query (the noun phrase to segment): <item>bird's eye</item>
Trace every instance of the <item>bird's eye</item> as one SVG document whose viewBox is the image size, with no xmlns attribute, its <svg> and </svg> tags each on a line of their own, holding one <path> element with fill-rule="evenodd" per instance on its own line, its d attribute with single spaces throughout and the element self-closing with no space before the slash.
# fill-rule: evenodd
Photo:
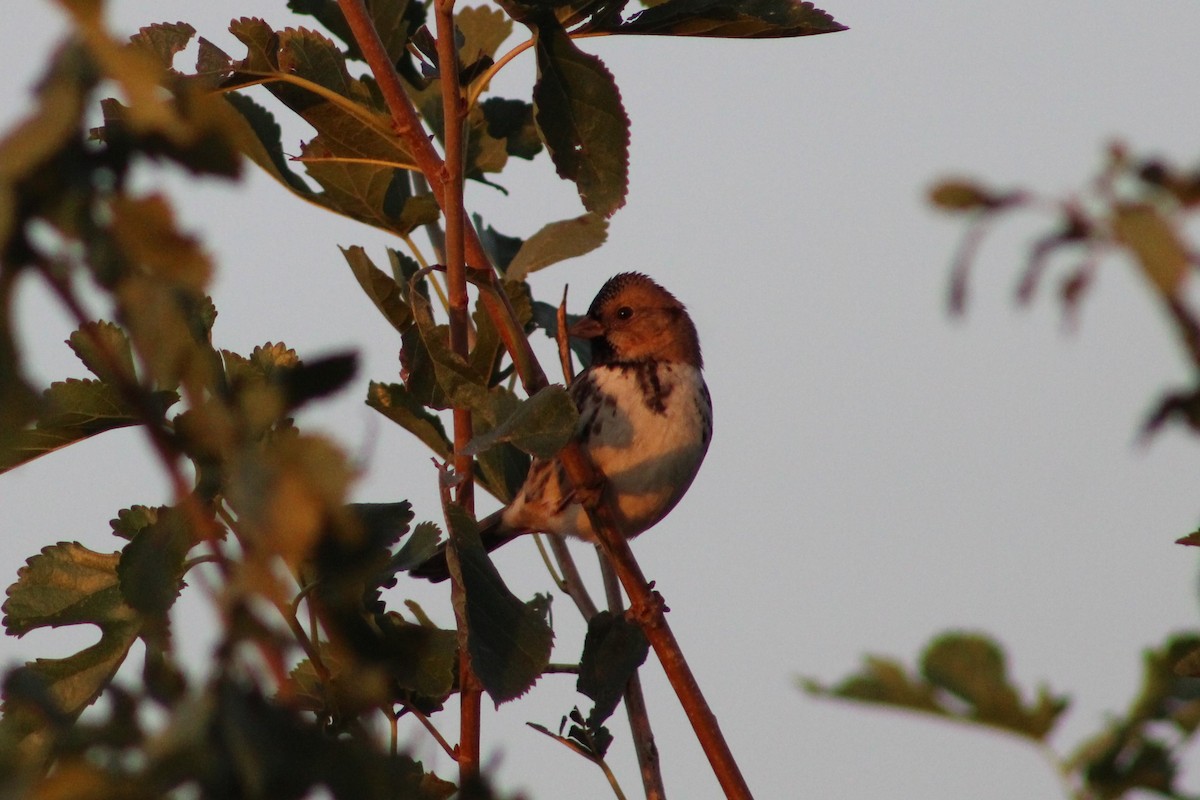
<svg viewBox="0 0 1200 800">
<path fill-rule="evenodd" d="M 633 315 L 633 309 L 627 306 L 619 308 L 616 315 L 619 320 L 629 320 Z"/>
</svg>

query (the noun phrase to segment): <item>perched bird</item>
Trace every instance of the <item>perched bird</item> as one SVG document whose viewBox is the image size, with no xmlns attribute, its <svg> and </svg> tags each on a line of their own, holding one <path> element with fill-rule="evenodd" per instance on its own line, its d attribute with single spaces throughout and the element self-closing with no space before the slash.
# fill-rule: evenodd
<svg viewBox="0 0 1200 800">
<path fill-rule="evenodd" d="M 620 534 L 630 539 L 656 524 L 678 503 L 692 482 L 707 451 L 712 432 L 712 402 L 702 375 L 702 358 L 696 329 L 684 306 L 673 295 L 643 273 L 621 273 L 606 281 L 585 315 L 569 329 L 572 336 L 591 340 L 592 363 L 572 380 L 568 391 L 580 412 L 575 437 L 605 479 Z M 518 494 L 506 507 L 480 521 L 481 539 L 488 552 L 525 533 L 542 532 L 595 540 L 593 528 L 558 459 L 535 459 Z M 410 573 L 437 582 L 448 576 L 444 548 Z"/>
</svg>

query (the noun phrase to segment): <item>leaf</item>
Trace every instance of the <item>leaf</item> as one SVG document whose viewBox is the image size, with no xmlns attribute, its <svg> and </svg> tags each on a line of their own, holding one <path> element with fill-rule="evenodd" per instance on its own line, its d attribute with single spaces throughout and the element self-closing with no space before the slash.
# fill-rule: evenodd
<svg viewBox="0 0 1200 800">
<path fill-rule="evenodd" d="M 738 38 L 773 38 L 807 36 L 847 30 L 846 26 L 839 24 L 827 13 L 810 2 L 790 0 L 668 0 L 643 11 L 624 23 L 597 28 L 613 33 Z"/>
<path fill-rule="evenodd" d="M 434 414 L 430 412 L 402 385 L 371 382 L 368 388 L 367 405 L 403 427 L 424 443 L 441 458 L 448 459 L 453 452 L 453 448 L 440 419 Z"/>
<path fill-rule="evenodd" d="M 143 615 L 161 618 L 165 628 L 165 617 L 183 587 L 184 563 L 187 553 L 198 541 L 180 510 L 166 507 L 158 513 L 154 521 L 138 530 L 121 554 L 116 570 L 120 583 L 121 594 L 127 604 Z"/>
<path fill-rule="evenodd" d="M 502 234 L 490 225 L 485 225 L 482 218 L 478 215 L 473 215 L 473 222 L 478 231 L 483 246 L 492 262 L 503 273 L 507 270 L 512 260 L 523 244 L 523 239 Z"/>
<path fill-rule="evenodd" d="M 158 23 L 140 28 L 138 33 L 130 38 L 131 45 L 153 55 L 163 69 L 168 70 L 172 68 L 174 56 L 186 48 L 197 31 L 190 25 L 183 22 L 175 23 Z"/>
<path fill-rule="evenodd" d="M 249 97 L 236 91 L 229 91 L 223 97 L 237 114 L 240 124 L 234 126 L 231 135 L 239 150 L 270 176 L 301 197 L 320 203 L 319 195 L 310 188 L 302 177 L 291 169 L 282 148 L 281 129 L 272 114 Z"/>
<path fill-rule="evenodd" d="M 1172 224 L 1153 207 L 1147 204 L 1122 203 L 1116 206 L 1112 222 L 1114 232 L 1118 240 L 1131 251 L 1145 276 L 1163 296 L 1172 297 L 1178 292 L 1188 272 L 1190 260 L 1187 248 Z"/>
<path fill-rule="evenodd" d="M 504 139 L 507 155 L 529 160 L 535 157 L 543 149 L 533 117 L 533 106 L 528 102 L 521 100 L 493 97 L 489 97 L 479 104 L 486 120 L 488 134 L 495 139 Z"/>
<path fill-rule="evenodd" d="M 197 239 L 178 231 L 169 202 L 162 195 L 153 195 L 143 198 L 130 198 L 119 194 L 112 202 L 113 221 L 111 229 L 116 243 L 130 264 L 147 271 L 163 280 L 201 293 L 210 281 L 213 268 L 208 256 L 204 253 Z"/>
<path fill-rule="evenodd" d="M 994 641 L 979 635 L 952 633 L 937 638 L 928 647 L 922 658 L 922 673 L 931 685 L 949 692 L 972 706 L 971 719 L 1038 739 L 1044 738 L 1065 706 L 1065 700 L 1057 700 L 1041 692 L 1037 705 L 1027 709 L 1022 706 L 1018 690 L 1009 682 L 1004 652 Z"/>
<path fill-rule="evenodd" d="M 401 334 L 413 323 L 413 316 L 410 308 L 403 298 L 401 289 L 396 280 L 377 268 L 368 257 L 364 248 L 357 246 L 340 249 L 360 286 L 383 316 Z"/>
<path fill-rule="evenodd" d="M 491 430 L 473 438 L 464 451 L 473 456 L 501 442 L 509 442 L 523 451 L 540 458 L 551 458 L 563 447 L 573 434 L 578 423 L 578 411 L 565 388 L 559 385 L 552 385 L 539 390 L 535 395 L 519 403 L 513 411 Z"/>
<path fill-rule="evenodd" d="M 456 541 L 465 596 L 465 612 L 468 623 L 468 646 L 472 666 L 482 685 L 497 705 L 521 696 L 537 681 L 549 662 L 553 633 L 547 622 L 550 600 L 548 595 L 537 595 L 527 603 L 523 603 L 508 590 L 480 542 L 477 525 L 457 506 L 451 505 L 445 510 Z"/>
<path fill-rule="evenodd" d="M 103 432 L 139 424 L 142 419 L 127 406 L 117 390 L 108 384 L 88 379 L 70 379 L 63 382 L 57 382 L 44 392 L 42 406 L 35 427 L 14 432 L 7 447 L 0 454 L 0 473 L 53 451 Z M 156 392 L 152 399 L 160 411 L 164 410 L 179 399 L 175 392 Z"/>
<path fill-rule="evenodd" d="M 535 121 L 560 177 L 574 181 L 586 210 L 609 217 L 624 204 L 628 190 L 629 122 L 613 77 L 598 57 L 581 52 L 563 29 L 555 24 L 536 26 L 535 41 L 538 75 L 533 94 Z"/>
<path fill-rule="evenodd" d="M 523 281 L 530 273 L 567 259 L 583 255 L 599 247 L 607 239 L 608 221 L 600 214 L 588 213 L 575 218 L 549 223 L 524 242 L 504 271 L 505 280 Z"/>
<path fill-rule="evenodd" d="M 404 168 L 411 168 L 415 161 L 393 129 L 390 116 L 382 111 L 367 84 L 348 75 L 342 53 L 323 35 L 304 29 L 286 29 L 277 33 L 261 20 L 245 18 L 235 21 L 229 30 L 247 46 L 247 57 L 239 63 L 226 85 L 263 82 L 269 91 L 316 129 L 318 135 L 302 145 L 301 156 L 310 175 L 323 187 L 323 192 L 314 192 L 288 169 L 279 141 L 278 127 L 268 113 L 246 99 L 231 100 L 246 122 L 235 135 L 239 145 L 249 157 L 297 194 L 345 216 L 403 235 L 437 218 L 436 205 L 431 198 L 411 196 Z"/>
<path fill-rule="evenodd" d="M 107 321 L 87 322 L 69 336 L 67 343 L 84 365 L 102 381 L 115 384 L 121 381 L 132 381 L 136 379 L 136 375 L 129 338 L 119 326 Z"/>
<path fill-rule="evenodd" d="M 802 684 L 806 691 L 817 696 L 836 697 L 914 710 L 1001 729 L 1039 741 L 1044 740 L 1068 704 L 1067 698 L 1050 694 L 1045 688 L 1039 689 L 1036 701 L 1027 705 L 1022 703 L 1018 690 L 1008 681 L 1003 651 L 991 640 L 975 634 L 951 633 L 934 638 L 922 657 L 921 668 L 925 681 L 914 677 L 897 661 L 875 657 L 866 658 L 863 670 L 845 679 L 832 689 L 806 679 Z"/>
<path fill-rule="evenodd" d="M 624 617 L 606 610 L 599 613 L 588 622 L 588 628 L 580 661 L 577 690 L 594 701 L 594 706 L 585 723 L 588 729 L 596 730 L 611 716 L 623 696 L 630 679 L 644 662 L 649 652 L 649 644 L 641 628 Z"/>
<path fill-rule="evenodd" d="M 408 357 L 406 383 L 425 404 L 438 408 L 456 407 L 467 408 L 482 415 L 490 422 L 495 423 L 486 377 L 477 373 L 467 361 L 449 347 L 448 326 L 436 324 L 429 299 L 419 294 L 409 296 L 416 324 L 403 336 L 404 348 L 401 358 Z"/>
<path fill-rule="evenodd" d="M 1200 547 L 1200 530 L 1192 532 L 1181 538 L 1176 540 L 1177 544 Z"/>
<path fill-rule="evenodd" d="M 426 521 L 418 524 L 393 557 L 388 567 L 395 572 L 406 571 L 422 563 L 437 552 L 441 536 L 439 527 L 433 522 Z"/>
<path fill-rule="evenodd" d="M 3 609 L 5 631 L 18 637 L 38 628 L 91 624 L 98 626 L 101 633 L 99 642 L 69 657 L 58 659 L 39 659 L 26 665 L 27 669 L 45 681 L 61 712 L 73 718 L 98 697 L 125 658 L 141 627 L 141 617 L 122 599 L 117 573 L 118 553 L 98 554 L 77 543 L 62 542 L 44 548 L 18 571 L 17 582 L 9 587 Z"/>
<path fill-rule="evenodd" d="M 456 28 L 463 39 L 458 52 L 465 66 L 483 58 L 494 57 L 499 47 L 512 34 L 513 24 L 510 18 L 500 10 L 484 6 L 462 7 L 456 11 L 454 19 Z"/>
<path fill-rule="evenodd" d="M 963 212 L 996 210 L 1017 201 L 1018 195 L 1013 193 L 1001 194 L 988 189 L 973 181 L 958 178 L 943 180 L 930 188 L 928 194 L 930 202 L 939 209 L 950 212 Z"/>
<path fill-rule="evenodd" d="M 120 510 L 116 518 L 109 523 L 114 535 L 131 541 L 137 533 L 155 522 L 161 514 L 165 512 L 167 507 L 163 506 L 155 508 L 138 505 L 129 508 Z"/>
</svg>

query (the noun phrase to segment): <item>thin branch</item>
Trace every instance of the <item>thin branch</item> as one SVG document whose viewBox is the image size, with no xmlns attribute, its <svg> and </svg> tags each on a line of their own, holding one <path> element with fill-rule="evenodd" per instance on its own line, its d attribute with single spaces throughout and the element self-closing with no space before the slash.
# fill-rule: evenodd
<svg viewBox="0 0 1200 800">
<path fill-rule="evenodd" d="M 410 713 L 417 718 L 444 751 L 453 759 L 458 760 L 458 754 L 455 750 L 444 737 L 424 712 L 414 706 L 401 702 L 404 708 L 406 713 Z M 394 721 L 399 715 L 392 713 L 387 713 Z"/>
<path fill-rule="evenodd" d="M 555 534 L 547 534 L 546 538 L 557 562 L 562 575 L 562 581 L 560 587 L 574 602 L 584 619 L 590 621 L 598 612 L 598 608 L 588 593 L 577 566 L 563 537 Z"/>
<path fill-rule="evenodd" d="M 659 755 L 650 721 L 648 708 L 637 671 L 631 675 L 624 692 L 624 701 L 647 800 L 665 800 L 666 793 Z M 620 583 L 612 566 L 598 547 L 597 551 L 608 608 L 614 614 L 622 613 L 624 609 Z"/>
</svg>

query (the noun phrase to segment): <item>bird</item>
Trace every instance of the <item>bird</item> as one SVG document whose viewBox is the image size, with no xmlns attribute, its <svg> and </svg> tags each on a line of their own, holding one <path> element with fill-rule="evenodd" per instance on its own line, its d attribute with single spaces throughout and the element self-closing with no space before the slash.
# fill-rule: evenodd
<svg viewBox="0 0 1200 800">
<path fill-rule="evenodd" d="M 707 453 L 713 430 L 712 400 L 703 376 L 703 362 L 697 330 L 684 305 L 666 289 L 641 272 L 624 272 L 611 277 L 597 293 L 586 314 L 570 327 L 569 335 L 590 341 L 591 363 L 571 381 L 568 391 L 580 414 L 573 436 L 603 476 L 612 504 L 618 534 L 629 539 L 654 526 L 675 507 L 692 483 Z M 479 522 L 481 541 L 489 552 L 525 533 L 540 532 L 597 541 L 591 522 L 558 458 L 534 459 L 520 489 L 507 505 Z M 436 553 L 409 572 L 437 583 L 449 578 L 444 542 Z"/>
</svg>

